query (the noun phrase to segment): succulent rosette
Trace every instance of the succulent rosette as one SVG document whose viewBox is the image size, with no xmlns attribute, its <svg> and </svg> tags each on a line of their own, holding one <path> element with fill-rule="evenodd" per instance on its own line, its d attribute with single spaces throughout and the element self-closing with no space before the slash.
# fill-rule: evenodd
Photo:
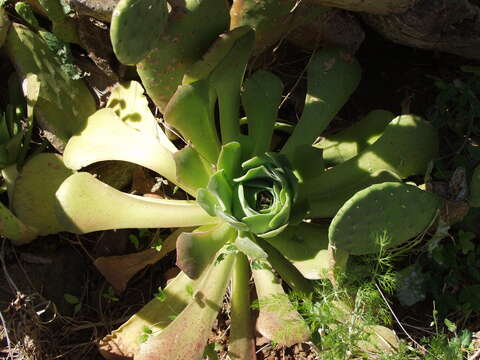
<svg viewBox="0 0 480 360">
<path fill-rule="evenodd" d="M 215 173 L 210 178 L 207 188 L 203 188 L 198 191 L 197 200 L 209 215 L 219 217 L 241 232 L 250 232 L 262 238 L 270 238 L 278 234 L 288 226 L 291 212 L 297 198 L 298 180 L 292 171 L 287 158 L 281 154 L 270 152 L 252 158 L 240 164 L 241 147 L 239 143 L 232 142 L 223 147 L 228 151 L 223 151 Z"/>
<path fill-rule="evenodd" d="M 245 68 L 254 46 L 254 31 L 247 27 L 239 27 L 221 35 L 201 57 L 191 61 L 173 95 L 162 108 L 166 126 L 174 131 L 183 142 L 172 143 L 151 112 L 142 86 L 134 82 L 118 85 L 113 90 L 106 107 L 91 115 L 82 131 L 69 139 L 63 155 L 63 162 L 73 173 L 58 187 L 54 208 L 61 229 L 79 234 L 110 229 L 131 228 L 174 228 L 178 229 L 165 241 L 164 248 L 176 248 L 176 263 L 182 272 L 162 290 L 162 296 L 153 299 L 121 326 L 101 341 L 101 352 L 106 358 L 144 360 L 201 359 L 214 321 L 221 307 L 226 291 L 230 288 L 230 333 L 229 356 L 233 359 L 255 360 L 255 330 L 278 344 L 287 346 L 308 340 L 311 330 L 286 295 L 282 280 L 292 289 L 307 293 L 313 290 L 310 280 L 327 278 L 335 266 L 344 266 L 348 255 L 344 250 L 351 242 L 342 240 L 362 219 L 355 204 L 342 210 L 343 217 L 333 222 L 340 229 L 333 229 L 330 236 L 328 222 L 318 223 L 311 218 L 332 218 L 349 198 L 357 192 L 379 182 L 392 182 L 422 172 L 435 151 L 435 136 L 421 120 L 407 116 L 394 119 L 387 114 L 380 119 L 382 129 L 368 132 L 358 143 L 369 143 L 363 150 L 356 146 L 345 154 L 341 146 L 323 152 L 337 153 L 341 149 L 343 162 L 329 170 L 325 168 L 321 149 L 312 145 L 348 99 L 360 80 L 360 68 L 356 61 L 339 50 L 323 50 L 313 55 L 308 67 L 308 88 L 303 112 L 295 127 L 286 125 L 277 117 L 284 90 L 281 80 L 271 72 L 260 70 L 253 73 L 244 81 Z M 120 160 L 137 164 L 154 172 L 183 191 L 182 196 L 161 199 L 126 193 L 109 186 L 81 168 L 105 160 Z M 252 324 L 251 278 L 254 282 L 258 308 L 256 327 Z M 192 1 L 189 16 L 197 16 L 197 1 Z M 281 135 L 275 130 L 288 127 L 290 135 Z M 415 165 L 405 157 L 419 159 Z M 338 248 L 329 247 L 333 238 Z M 403 186 L 398 192 L 410 193 Z M 366 224 L 364 232 L 372 230 Z"/>
</svg>

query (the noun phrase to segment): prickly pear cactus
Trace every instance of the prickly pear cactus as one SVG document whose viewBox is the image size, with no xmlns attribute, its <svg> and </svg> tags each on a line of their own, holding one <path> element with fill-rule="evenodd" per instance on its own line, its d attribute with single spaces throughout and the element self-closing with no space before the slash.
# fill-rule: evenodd
<svg viewBox="0 0 480 360">
<path fill-rule="evenodd" d="M 96 104 L 88 89 L 82 80 L 72 80 L 62 69 L 62 65 L 49 48 L 43 38 L 20 24 L 13 24 L 8 34 L 5 47 L 8 54 L 22 80 L 27 74 L 32 73 L 37 75 L 41 84 L 40 94 L 35 111 L 37 120 L 42 128 L 48 132 L 47 137 L 57 149 L 61 149 L 71 136 L 83 129 L 87 119 L 96 109 Z"/>
<path fill-rule="evenodd" d="M 334 218 L 329 228 L 329 240 L 337 248 L 348 252 L 354 255 L 360 255 L 378 252 L 380 246 L 394 247 L 399 245 L 425 230 L 433 221 L 442 204 L 441 199 L 435 195 L 421 190 L 415 186 L 399 183 L 387 182 L 380 184 L 373 185 L 358 192 L 342 206 Z M 382 236 L 387 239 L 387 243 L 380 244 Z"/>
<path fill-rule="evenodd" d="M 153 48 L 166 27 L 168 11 L 166 0 L 121 0 L 117 5 L 115 10 L 112 15 L 110 34 L 114 52 L 120 62 L 129 65 L 135 65 Z"/>
<path fill-rule="evenodd" d="M 157 41 L 148 55 L 138 63 L 137 70 L 148 93 L 160 110 L 164 110 L 167 103 L 181 83 L 184 74 L 194 62 L 198 61 L 218 35 L 225 31 L 228 26 L 228 3 L 223 0 L 206 0 L 202 1 L 192 0 L 186 0 L 183 5 L 174 5 L 169 16 L 169 22 L 163 35 Z"/>
<path fill-rule="evenodd" d="M 40 26 L 36 17 L 34 14 L 33 10 L 31 5 L 25 2 L 20 1 L 15 4 L 15 10 L 17 14 L 21 16 L 23 20 L 27 23 L 29 27 L 36 31 L 40 30 Z"/>
<path fill-rule="evenodd" d="M 328 11 L 327 7 L 314 4 L 307 4 L 308 12 L 303 11 L 303 4 L 295 0 L 286 0 L 282 1 L 274 0 L 234 0 L 230 12 L 231 21 L 230 26 L 231 29 L 241 26 L 250 26 L 255 29 L 256 33 L 255 51 L 259 52 L 274 44 L 299 25 L 308 23 L 316 16 Z"/>
<path fill-rule="evenodd" d="M 80 44 L 76 27 L 75 21 L 67 15 L 68 8 L 69 8 L 63 0 L 38 0 L 38 2 L 45 11 L 46 14 L 52 23 L 52 32 L 58 37 L 62 40 L 66 42 Z"/>
</svg>

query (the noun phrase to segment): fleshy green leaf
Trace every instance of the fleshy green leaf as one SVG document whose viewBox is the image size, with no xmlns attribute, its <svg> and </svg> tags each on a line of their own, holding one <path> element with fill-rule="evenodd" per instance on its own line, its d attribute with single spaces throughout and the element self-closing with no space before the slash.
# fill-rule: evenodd
<svg viewBox="0 0 480 360">
<path fill-rule="evenodd" d="M 332 221 L 329 228 L 329 240 L 337 249 L 341 249 L 355 255 L 360 255 L 378 252 L 381 246 L 387 248 L 398 246 L 422 232 L 430 225 L 442 205 L 442 201 L 437 195 L 423 191 L 415 186 L 399 183 L 387 182 L 382 184 L 376 184 L 358 192 L 342 206 Z M 383 237 L 384 243 L 380 242 Z"/>
<path fill-rule="evenodd" d="M 313 289 L 312 282 L 306 279 L 298 269 L 292 263 L 292 262 L 285 257 L 265 240 L 257 238 L 257 242 L 265 251 L 268 255 L 268 261 L 283 280 L 294 290 L 306 294 L 312 293 Z"/>
<path fill-rule="evenodd" d="M 180 86 L 169 102 L 165 110 L 165 118 L 166 122 L 178 130 L 192 145 L 200 154 L 212 164 L 216 164 L 220 150 L 220 144 L 215 126 L 214 117 L 214 110 L 210 103 L 208 81 L 204 80 L 200 80 L 196 82 Z"/>
<path fill-rule="evenodd" d="M 197 203 L 211 216 L 216 216 L 217 212 L 217 209 L 220 208 L 220 204 L 216 197 L 209 191 L 206 189 L 202 188 L 198 190 L 197 197 Z"/>
<path fill-rule="evenodd" d="M 183 84 L 189 84 L 201 79 L 208 79 L 208 84 L 210 100 L 210 104 L 212 105 L 218 102 L 221 138 L 223 145 L 233 141 L 240 141 L 239 106 L 240 108 L 240 90 L 246 66 L 253 47 L 254 37 L 254 33 L 252 29 L 248 27 L 240 27 L 232 30 L 220 36 L 213 44 L 201 60 L 194 64 L 184 77 Z"/>
<path fill-rule="evenodd" d="M 212 227 L 200 227 L 194 232 L 189 233 L 185 232 L 180 235 L 177 241 L 177 266 L 191 278 L 195 279 L 199 277 L 205 269 L 209 263 L 211 263 L 214 256 L 225 243 L 233 239 L 236 232 L 232 227 L 225 223 Z"/>
<path fill-rule="evenodd" d="M 123 193 L 103 183 L 88 173 L 78 173 L 66 179 L 56 193 L 57 203 L 56 213 L 62 224 L 72 232 L 81 233 L 111 229 L 130 228 L 184 227 L 211 224 L 218 222 L 216 218 L 211 217 L 197 204 L 193 201 L 177 200 L 166 200 L 139 196 Z"/>
<path fill-rule="evenodd" d="M 4 236 L 10 240 L 14 245 L 22 245 L 27 244 L 34 240 L 38 235 L 36 231 L 32 228 L 28 226 L 23 223 L 6 207 L 0 201 L 0 223 L 1 229 L 0 234 Z"/>
<path fill-rule="evenodd" d="M 43 39 L 37 34 L 18 24 L 13 24 L 8 34 L 5 48 L 17 71 L 22 79 L 26 77 L 28 73 L 36 74 L 41 84 L 39 99 L 36 108 L 36 119 L 42 127 L 50 132 L 49 140 L 53 141 L 54 145 L 61 148 L 68 141 L 69 137 L 81 131 L 85 125 L 87 119 L 96 109 L 95 102 L 83 80 L 72 80 L 62 69 L 62 64 L 51 51 Z"/>
<path fill-rule="evenodd" d="M 148 100 L 144 94 L 144 90 L 141 84 L 135 81 L 131 81 L 124 83 L 119 83 L 114 86 L 110 94 L 106 107 L 111 108 L 115 111 L 116 115 L 120 117 L 127 125 L 137 130 L 144 135 L 153 136 L 167 149 L 171 152 L 176 152 L 177 148 L 172 143 L 160 128 L 156 120 L 149 107 Z"/>
<path fill-rule="evenodd" d="M 242 152 L 240 143 L 236 142 L 230 142 L 230 143 L 223 145 L 221 150 L 217 164 L 217 170 L 223 170 L 226 177 L 230 182 L 239 175 L 240 169 Z"/>
<path fill-rule="evenodd" d="M 172 153 L 166 148 L 152 135 L 142 133 L 128 125 L 118 117 L 112 109 L 106 108 L 98 111 L 89 118 L 86 128 L 78 135 L 72 137 L 65 148 L 64 155 L 64 162 L 67 167 L 77 170 L 96 162 L 108 160 L 120 160 L 141 165 L 158 173 L 177 185 L 176 168 Z M 190 193 L 190 189 L 185 189 Z"/>
<path fill-rule="evenodd" d="M 233 254 L 229 254 L 218 264 L 209 266 L 208 275 L 196 291 L 192 300 L 187 306 L 175 319 L 169 326 L 158 335 L 154 334 L 144 343 L 140 345 L 140 351 L 136 358 L 139 360 L 149 360 L 153 358 L 157 360 L 187 359 L 196 360 L 201 360 L 214 321 L 221 307 L 222 302 L 230 277 L 234 259 Z"/>
<path fill-rule="evenodd" d="M 252 27 L 255 31 L 256 38 L 255 45 L 255 53 L 258 54 L 268 48 L 280 42 L 297 26 L 308 23 L 329 9 L 323 6 L 317 5 L 312 2 L 305 4 L 294 1 L 262 0 L 234 0 L 230 11 L 231 19 L 231 28 L 235 28 L 242 25 L 247 25 Z M 302 9 L 303 5 L 306 9 Z M 296 11 L 301 9 L 304 11 Z"/>
<path fill-rule="evenodd" d="M 275 248 L 299 270 L 306 279 L 323 279 L 328 278 L 328 273 L 330 270 L 330 256 L 328 252 L 328 226 L 308 223 L 302 223 L 297 226 L 291 226 L 275 237 L 265 239 Z M 337 255 L 337 266 L 341 267 L 345 265 L 347 258 L 347 254 L 342 252 Z"/>
<path fill-rule="evenodd" d="M 105 356 L 114 356 L 130 358 L 136 357 L 139 351 L 142 336 L 147 335 L 142 340 L 147 341 L 149 336 L 142 329 L 147 329 L 150 334 L 157 334 L 167 327 L 179 313 L 180 314 L 192 299 L 191 290 L 196 288 L 204 279 L 192 280 L 185 273 L 180 273 L 177 277 L 170 282 L 163 291 L 165 298 L 161 301 L 155 297 L 143 307 L 126 322 L 116 330 L 102 339 L 99 344 L 100 352 Z"/>
<path fill-rule="evenodd" d="M 361 77 L 361 70 L 357 61 L 348 54 L 339 49 L 322 49 L 313 55 L 308 66 L 308 87 L 304 111 L 294 131 L 281 151 L 286 154 L 290 159 L 296 147 L 302 145 L 312 145 L 315 140 L 326 128 L 330 122 L 347 101 L 358 85 Z"/>
<path fill-rule="evenodd" d="M 323 150 L 323 156 L 325 161 L 330 164 L 338 164 L 344 162 L 357 155 L 371 145 L 381 136 L 389 122 L 396 117 L 390 112 L 382 110 L 374 110 L 348 128 L 332 136 L 327 136 L 320 142 L 314 146 Z"/>
<path fill-rule="evenodd" d="M 16 180 L 13 194 L 12 207 L 17 216 L 26 224 L 35 229 L 41 235 L 51 234 L 66 230 L 64 226 L 60 223 L 55 215 L 55 194 L 60 186 L 73 172 L 73 171 L 64 166 L 61 155 L 50 153 L 42 153 L 31 158 L 24 166 L 19 176 Z"/>
<path fill-rule="evenodd" d="M 178 182 L 184 187 L 191 189 L 195 193 L 198 189 L 207 187 L 210 176 L 213 174 L 213 168 L 192 146 L 188 145 L 173 155 L 176 165 Z"/>
<path fill-rule="evenodd" d="M 333 217 L 345 202 L 354 194 L 359 191 L 366 188 L 371 185 L 387 182 L 401 182 L 401 178 L 395 173 L 389 170 L 380 170 L 371 174 L 358 178 L 356 182 L 352 181 L 344 186 L 344 187 L 333 190 L 329 193 L 322 192 L 317 194 L 310 194 L 309 198 L 308 198 L 310 206 L 310 217 Z"/>
<path fill-rule="evenodd" d="M 281 98 L 283 87 L 281 80 L 270 72 L 260 70 L 254 73 L 245 83 L 245 89 L 242 95 L 242 102 L 248 118 L 248 128 L 249 136 L 253 138 L 254 146 L 253 155 L 260 155 L 268 151 L 270 147 L 270 143 L 273 133 L 274 125 L 277 119 L 277 113 Z"/>
<path fill-rule="evenodd" d="M 237 40 L 227 55 L 223 58 L 221 63 L 215 68 L 210 77 L 210 81 L 218 99 L 218 103 L 220 122 L 221 138 L 223 145 L 233 141 L 240 141 L 239 109 L 240 105 L 240 90 L 247 63 L 252 51 L 254 42 L 254 31 L 247 27 L 245 28 L 231 30 L 235 32 L 244 30 L 245 34 Z"/>
<path fill-rule="evenodd" d="M 310 145 L 301 145 L 296 148 L 291 158 L 291 165 L 293 170 L 300 175 L 300 177 L 305 179 L 309 178 L 313 176 L 318 176 L 325 168 L 323 157 L 323 151 L 317 148 Z"/>
<path fill-rule="evenodd" d="M 355 184 L 363 183 L 368 185 L 373 174 L 381 170 L 387 170 L 403 178 L 418 174 L 424 174 L 428 164 L 438 153 L 438 136 L 436 130 L 428 123 L 420 117 L 412 115 L 402 115 L 392 120 L 387 126 L 384 133 L 377 141 L 355 157 L 341 164 L 308 179 L 304 179 L 303 191 L 312 204 L 311 217 L 333 216 L 332 212 L 322 212 L 322 198 L 328 198 L 335 194 L 342 193 L 347 189 L 358 189 Z M 319 207 L 319 212 L 315 207 L 317 203 Z"/>
<path fill-rule="evenodd" d="M 232 199 L 233 191 L 232 187 L 230 183 L 226 178 L 224 170 L 219 170 L 211 177 L 207 187 L 209 192 L 213 194 L 216 198 L 221 208 L 216 210 L 224 212 L 230 213 L 232 208 Z"/>
<path fill-rule="evenodd" d="M 240 27 L 219 35 L 219 36 L 213 43 L 202 57 L 202 58 L 190 66 L 185 73 L 183 80 L 183 84 L 188 84 L 206 78 L 223 62 L 225 58 L 232 50 L 239 38 L 242 38 L 247 33 L 252 30 L 248 27 Z"/>
<path fill-rule="evenodd" d="M 248 160 L 242 163 L 241 176 L 232 179 L 232 175 L 236 170 L 233 164 L 238 161 L 241 149 L 233 142 L 225 146 L 218 164 L 219 170 L 210 178 L 207 189 L 200 189 L 198 193 L 199 204 L 210 214 L 214 214 L 234 227 L 241 231 L 249 231 L 260 237 L 271 237 L 279 233 L 287 226 L 292 206 L 297 196 L 297 179 L 288 166 L 288 161 L 285 157 L 275 153 L 266 153 Z"/>
<path fill-rule="evenodd" d="M 308 326 L 290 302 L 282 287 L 280 280 L 274 274 L 270 269 L 263 268 L 261 269 L 252 269 L 254 279 L 259 303 L 259 316 L 257 320 L 257 329 L 262 335 L 280 345 L 289 346 L 306 341 L 310 337 L 310 332 Z"/>
<path fill-rule="evenodd" d="M 148 93 L 160 110 L 165 114 L 165 108 L 180 84 L 184 75 L 192 65 L 202 57 L 216 38 L 228 28 L 228 3 L 224 0 L 186 0 L 179 2 L 175 2 L 169 14 L 168 24 L 163 35 L 157 41 L 154 47 L 148 54 L 137 66 L 137 70 Z"/>
</svg>

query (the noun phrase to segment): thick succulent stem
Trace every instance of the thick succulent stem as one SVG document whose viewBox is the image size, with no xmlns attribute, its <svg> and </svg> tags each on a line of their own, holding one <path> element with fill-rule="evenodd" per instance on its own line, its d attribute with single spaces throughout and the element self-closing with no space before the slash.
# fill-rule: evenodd
<svg viewBox="0 0 480 360">
<path fill-rule="evenodd" d="M 249 285 L 250 277 L 250 265 L 246 256 L 241 253 L 237 253 L 233 271 L 232 282 L 231 309 L 230 311 L 231 322 L 228 353 L 231 359 L 252 360 L 256 360 L 255 349 L 255 339 L 253 333 L 253 326 Z"/>
</svg>

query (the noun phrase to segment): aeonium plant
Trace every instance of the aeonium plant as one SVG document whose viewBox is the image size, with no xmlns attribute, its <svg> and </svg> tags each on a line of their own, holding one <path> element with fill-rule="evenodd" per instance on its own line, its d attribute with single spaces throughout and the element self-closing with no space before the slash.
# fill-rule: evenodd
<svg viewBox="0 0 480 360">
<path fill-rule="evenodd" d="M 64 164 L 75 171 L 102 160 L 121 160 L 136 163 L 156 172 L 186 192 L 193 200 L 159 199 L 127 194 L 110 187 L 86 172 L 77 172 L 66 179 L 57 191 L 57 215 L 66 230 L 77 233 L 123 228 L 180 228 L 176 241 L 177 264 L 182 271 L 163 291 L 118 329 L 103 339 L 99 348 L 106 358 L 162 359 L 201 359 L 214 321 L 221 307 L 226 289 L 231 282 L 229 353 L 231 359 L 256 359 L 249 281 L 253 277 L 258 307 L 256 330 L 279 345 L 291 345 L 308 339 L 311 331 L 287 298 L 281 279 L 293 289 L 308 293 L 313 288 L 309 280 L 329 277 L 333 266 L 343 267 L 349 254 L 365 254 L 377 251 L 370 234 L 380 228 L 392 234 L 391 246 L 398 245 L 424 230 L 432 221 L 440 205 L 436 197 L 413 186 L 401 183 L 401 179 L 423 172 L 437 150 L 436 134 L 429 124 L 414 115 L 395 117 L 386 111 L 375 111 L 361 121 L 361 129 L 346 141 L 333 139 L 327 144 L 312 145 L 354 91 L 360 80 L 360 67 L 352 57 L 337 49 L 322 50 L 313 55 L 308 66 L 308 88 L 303 114 L 283 146 L 271 147 L 284 85 L 274 74 L 262 70 L 255 72 L 242 84 L 247 62 L 253 47 L 253 31 L 248 28 L 237 28 L 219 37 L 206 54 L 187 71 L 180 86 L 165 108 L 165 122 L 179 133 L 187 145 L 179 150 L 170 142 L 150 112 L 140 84 L 133 82 L 115 88 L 106 107 L 92 115 L 83 131 L 69 140 L 64 153 Z M 341 153 L 341 161 L 327 170 L 322 155 L 322 147 L 326 154 Z M 334 218 L 330 226 L 311 222 L 316 217 Z M 246 116 L 247 132 L 240 127 L 241 108 Z M 382 209 L 381 217 L 373 210 Z M 195 226 L 193 231 L 180 231 Z"/>
<path fill-rule="evenodd" d="M 239 142 L 232 142 L 222 146 L 222 152 L 216 167 L 217 171 L 210 177 L 207 188 L 200 188 L 197 194 L 197 201 L 208 214 L 222 219 L 247 237 L 257 236 L 263 238 L 270 238 L 282 232 L 289 224 L 293 207 L 297 202 L 297 196 L 298 180 L 293 173 L 286 157 L 276 153 L 268 152 L 241 163 L 241 147 Z"/>
</svg>

